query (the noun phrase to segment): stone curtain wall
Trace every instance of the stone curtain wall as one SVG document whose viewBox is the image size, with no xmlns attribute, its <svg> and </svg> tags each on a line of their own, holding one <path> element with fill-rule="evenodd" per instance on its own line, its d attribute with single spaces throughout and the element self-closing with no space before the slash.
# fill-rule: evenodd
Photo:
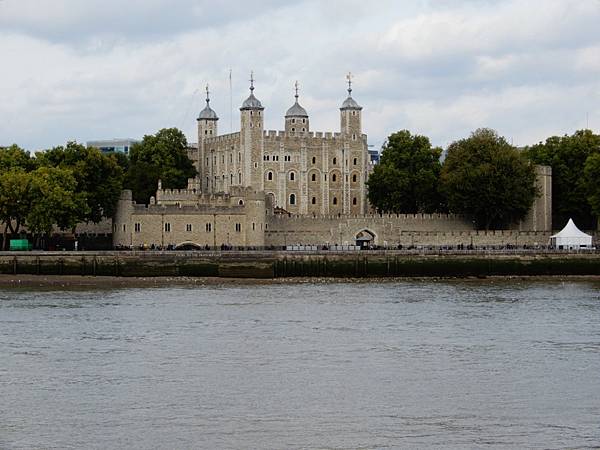
<svg viewBox="0 0 600 450">
<path fill-rule="evenodd" d="M 343 217 L 333 216 L 317 217 L 295 216 L 269 216 L 265 241 L 265 245 L 282 245 L 307 244 L 314 245 L 331 244 L 354 245 L 358 234 L 362 231 L 366 231 L 374 235 L 374 245 L 394 245 L 405 242 L 404 232 L 427 232 L 431 233 L 442 232 L 459 232 L 472 230 L 472 224 L 466 222 L 458 216 L 439 214 L 418 214 L 416 215 L 386 215 Z"/>
<path fill-rule="evenodd" d="M 552 231 L 533 231 L 501 230 L 491 231 L 473 230 L 472 224 L 465 221 L 459 216 L 431 214 L 433 215 L 393 215 L 338 218 L 339 217 L 299 217 L 277 216 L 268 217 L 268 226 L 265 239 L 265 245 L 270 246 L 299 245 L 318 245 L 329 244 L 354 245 L 358 234 L 365 231 L 374 235 L 373 245 L 395 247 L 399 245 L 405 246 L 452 246 L 463 245 L 488 246 L 492 245 L 513 246 L 544 246 L 549 244 Z"/>
</svg>

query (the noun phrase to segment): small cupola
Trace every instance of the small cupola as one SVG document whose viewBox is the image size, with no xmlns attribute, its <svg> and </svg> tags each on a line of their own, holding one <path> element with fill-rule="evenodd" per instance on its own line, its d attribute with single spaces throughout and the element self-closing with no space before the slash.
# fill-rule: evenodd
<svg viewBox="0 0 600 450">
<path fill-rule="evenodd" d="M 352 97 L 352 74 L 350 73 L 346 76 L 348 84 L 348 96 L 340 108 L 341 111 L 352 110 L 358 111 L 362 110 L 362 106 L 359 105 Z"/>
<path fill-rule="evenodd" d="M 295 86 L 295 102 L 287 111 L 285 117 L 285 128 L 287 133 L 294 134 L 308 132 L 309 130 L 309 117 L 307 111 L 299 103 L 299 85 L 297 80 Z"/>
<path fill-rule="evenodd" d="M 250 82 L 251 82 L 250 89 L 250 95 L 243 103 L 240 109 L 241 111 L 252 110 L 257 110 L 261 111 L 265 109 L 264 108 L 261 103 L 254 95 L 254 80 L 253 73 L 251 73 L 251 77 Z"/>
<path fill-rule="evenodd" d="M 209 87 L 207 84 L 206 89 L 206 105 L 205 107 L 200 113 L 197 120 L 207 120 L 214 121 L 218 120 L 218 117 L 215 111 L 210 108 L 210 96 Z"/>
</svg>

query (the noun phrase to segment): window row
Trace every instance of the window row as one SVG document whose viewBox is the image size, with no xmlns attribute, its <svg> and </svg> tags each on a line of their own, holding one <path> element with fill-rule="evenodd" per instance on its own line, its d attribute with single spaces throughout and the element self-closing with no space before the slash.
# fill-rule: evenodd
<svg viewBox="0 0 600 450">
<path fill-rule="evenodd" d="M 214 149 L 210 151 L 213 155 L 213 165 L 217 165 L 217 155 L 214 155 L 215 151 Z M 229 154 L 229 163 L 233 165 L 233 154 L 231 151 Z M 221 154 L 221 164 L 225 164 L 225 154 Z M 241 163 L 242 157 L 242 156 L 241 152 L 238 152 L 238 163 Z M 210 158 L 206 156 L 206 166 L 209 166 L 210 162 Z"/>
<path fill-rule="evenodd" d="M 274 173 L 272 171 L 268 171 L 266 177 L 268 181 L 273 181 L 274 177 Z M 296 181 L 296 172 L 290 172 L 288 176 L 290 181 Z M 338 175 L 334 173 L 331 176 L 331 182 L 338 182 Z M 317 179 L 317 174 L 312 172 L 311 177 L 311 181 L 316 183 Z M 358 174 L 353 174 L 351 179 L 354 184 L 358 181 Z M 324 180 L 327 181 L 327 176 L 328 175 L 324 174 Z"/>
<path fill-rule="evenodd" d="M 169 222 L 164 222 L 164 231 L 169 234 L 172 230 L 172 224 Z M 134 233 L 141 233 L 142 229 L 142 223 L 134 223 Z M 205 232 L 213 232 L 213 223 L 205 223 Z M 185 224 L 185 232 L 193 232 L 194 228 L 193 224 Z M 235 232 L 242 232 L 242 224 L 236 222 L 235 227 Z M 126 224 L 123 224 L 123 232 L 126 232 Z M 252 227 L 254 231 L 255 225 L 253 222 Z"/>
<path fill-rule="evenodd" d="M 289 199 L 289 205 L 296 205 L 297 203 L 297 199 L 296 194 L 290 194 Z M 338 200 L 337 196 L 332 198 L 332 202 L 333 206 L 338 204 Z M 311 204 L 314 205 L 318 204 L 317 202 L 317 198 L 312 196 L 311 200 Z M 353 197 L 352 201 L 352 205 L 356 206 L 358 203 L 358 201 L 357 197 Z"/>
<path fill-rule="evenodd" d="M 332 161 L 332 165 L 335 166 L 337 165 L 338 161 L 337 157 L 333 157 L 331 161 Z M 352 161 L 352 165 L 355 166 L 359 165 L 358 164 L 358 158 L 354 157 Z M 312 163 L 314 166 L 317 162 L 317 158 L 313 156 L 312 159 Z"/>
</svg>

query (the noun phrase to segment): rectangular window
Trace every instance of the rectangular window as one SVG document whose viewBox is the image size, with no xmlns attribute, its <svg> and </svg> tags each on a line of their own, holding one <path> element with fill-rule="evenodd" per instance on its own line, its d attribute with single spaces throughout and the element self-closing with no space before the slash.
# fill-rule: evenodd
<svg viewBox="0 0 600 450">
<path fill-rule="evenodd" d="M 186 232 L 192 232 L 193 230 L 192 224 L 186 224 Z"/>
<path fill-rule="evenodd" d="M 171 232 L 171 224 L 167 222 L 164 225 L 165 232 Z"/>
<path fill-rule="evenodd" d="M 139 223 L 135 223 L 134 228 L 135 232 L 137 233 L 141 232 L 141 224 Z"/>
<path fill-rule="evenodd" d="M 212 230 L 212 225 L 211 223 L 207 223 L 206 226 L 206 232 L 211 232 Z"/>
<path fill-rule="evenodd" d="M 235 226 L 235 231 L 239 233 L 240 231 L 241 233 L 241 225 L 240 223 L 236 223 Z"/>
<path fill-rule="evenodd" d="M 123 224 L 123 232 L 126 232 L 126 224 Z"/>
</svg>

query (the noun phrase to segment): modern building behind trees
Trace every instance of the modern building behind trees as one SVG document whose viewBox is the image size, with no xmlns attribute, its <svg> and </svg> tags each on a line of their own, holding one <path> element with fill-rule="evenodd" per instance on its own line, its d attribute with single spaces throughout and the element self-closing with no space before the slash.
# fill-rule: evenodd
<svg viewBox="0 0 600 450">
<path fill-rule="evenodd" d="M 87 147 L 94 147 L 99 149 L 104 153 L 120 153 L 128 155 L 131 148 L 134 144 L 139 142 L 138 140 L 130 139 L 111 139 L 107 140 L 97 140 L 85 142 Z"/>
</svg>

